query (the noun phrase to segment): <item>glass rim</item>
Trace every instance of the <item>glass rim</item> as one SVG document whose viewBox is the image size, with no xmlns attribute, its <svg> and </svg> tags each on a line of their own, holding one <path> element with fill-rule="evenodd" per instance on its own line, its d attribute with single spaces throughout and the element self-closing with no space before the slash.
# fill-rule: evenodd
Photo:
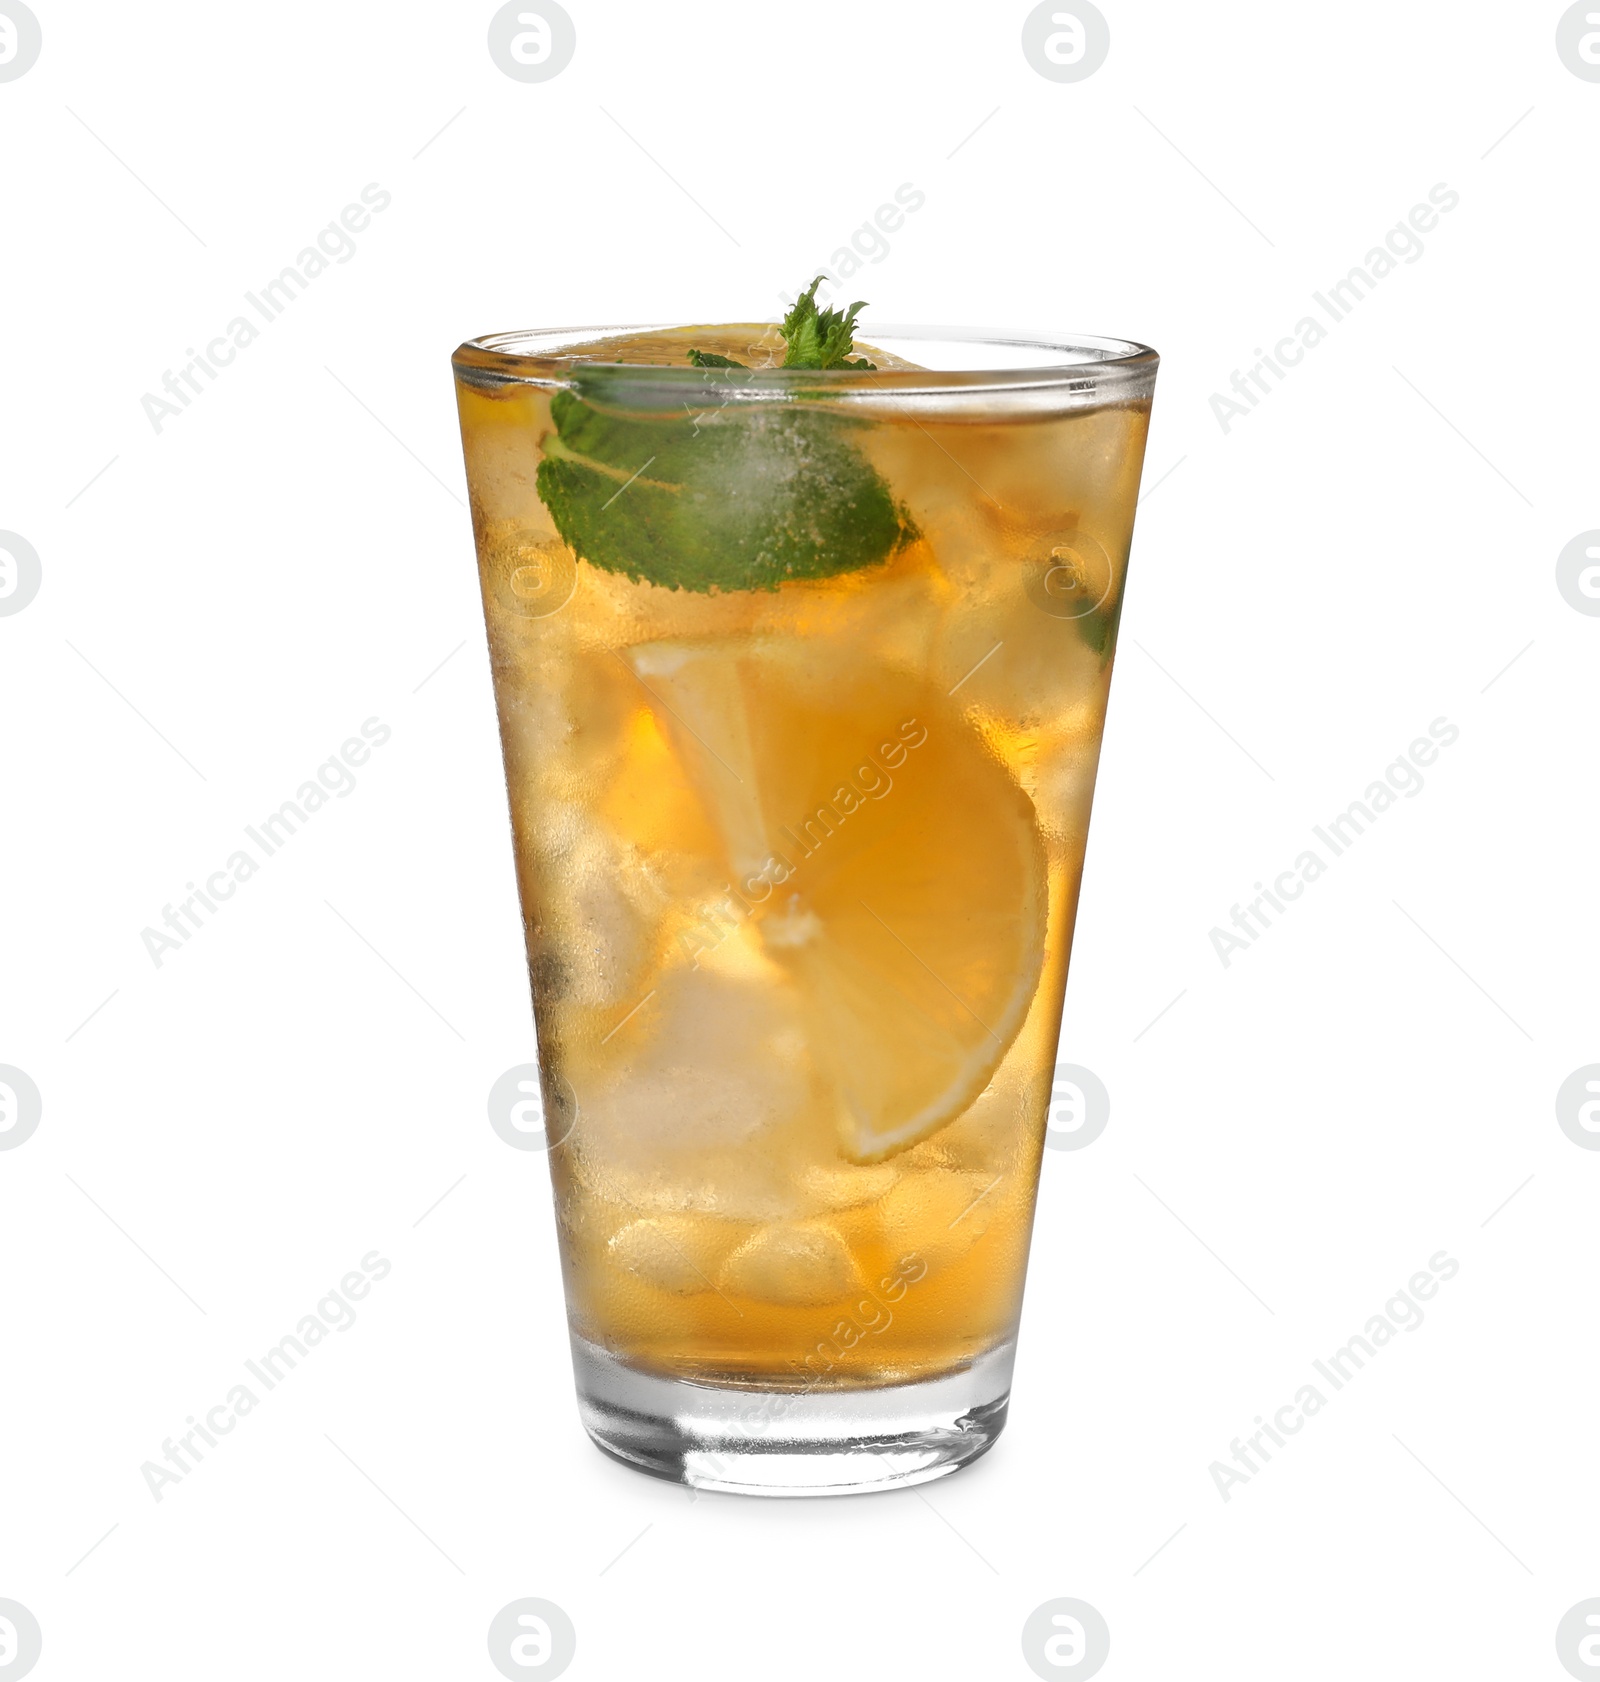
<svg viewBox="0 0 1600 1682">
<path fill-rule="evenodd" d="M 999 331 L 969 327 L 875 323 L 860 333 L 864 346 L 888 348 L 886 341 L 988 347 L 1009 352 L 1012 365 L 947 369 L 808 370 L 765 367 L 724 369 L 628 362 L 608 362 L 593 354 L 574 358 L 558 348 L 628 335 L 677 330 L 690 325 L 723 331 L 728 326 L 766 332 L 777 322 L 718 324 L 651 323 L 632 325 L 513 330 L 485 335 L 463 342 L 451 356 L 455 370 L 474 384 L 564 386 L 582 369 L 601 369 L 660 391 L 730 384 L 749 397 L 856 393 L 905 395 L 1003 390 L 1055 390 L 1108 397 L 1148 395 L 1160 360 L 1157 352 L 1142 343 L 1117 337 L 1032 330 Z M 1043 352 L 1050 360 L 1015 362 L 1016 352 Z"/>
</svg>

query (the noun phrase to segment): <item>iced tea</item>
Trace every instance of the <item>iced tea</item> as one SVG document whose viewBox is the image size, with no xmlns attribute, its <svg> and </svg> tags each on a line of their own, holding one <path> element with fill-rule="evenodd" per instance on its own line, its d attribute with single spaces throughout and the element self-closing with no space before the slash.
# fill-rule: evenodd
<svg viewBox="0 0 1600 1682">
<path fill-rule="evenodd" d="M 968 374 L 919 372 L 911 340 L 863 350 L 874 369 L 806 377 L 761 366 L 782 348 L 769 326 L 640 331 L 549 348 L 484 340 L 457 353 L 458 391 L 533 990 L 574 1347 L 634 1373 L 716 1389 L 821 1396 L 938 1380 L 1010 1351 L 1018 1312 L 1156 359 L 1129 345 L 987 388 Z M 692 369 L 689 346 L 753 366 Z"/>
</svg>

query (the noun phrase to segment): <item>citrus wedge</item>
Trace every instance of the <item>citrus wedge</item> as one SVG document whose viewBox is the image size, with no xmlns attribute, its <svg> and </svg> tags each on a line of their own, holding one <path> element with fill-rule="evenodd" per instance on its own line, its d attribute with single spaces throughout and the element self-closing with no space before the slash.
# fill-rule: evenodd
<svg viewBox="0 0 1600 1682">
<path fill-rule="evenodd" d="M 771 637 L 743 642 L 660 642 L 635 646 L 627 657 L 724 850 L 724 861 L 762 949 L 798 996 L 816 1069 L 835 1106 L 841 1152 L 855 1163 L 881 1162 L 956 1119 L 984 1089 L 1025 1019 L 1042 968 L 1047 906 L 1046 857 L 1031 803 L 945 696 L 920 677 L 819 660 L 816 644 Z"/>
</svg>

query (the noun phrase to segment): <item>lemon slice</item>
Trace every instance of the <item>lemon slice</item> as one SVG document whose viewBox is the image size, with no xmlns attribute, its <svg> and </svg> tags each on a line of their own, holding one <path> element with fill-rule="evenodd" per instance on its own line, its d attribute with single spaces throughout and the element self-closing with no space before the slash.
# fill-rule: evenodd
<svg viewBox="0 0 1600 1682">
<path fill-rule="evenodd" d="M 790 979 L 801 1004 L 814 1064 L 834 1097 L 841 1150 L 855 1163 L 881 1162 L 959 1117 L 986 1086 L 1026 1017 L 1042 969 L 1047 909 L 1046 856 L 1030 801 L 939 690 L 912 676 L 869 669 L 809 640 L 772 638 L 741 643 L 660 642 L 636 646 L 626 655 L 691 785 L 700 796 L 765 955 Z"/>
</svg>

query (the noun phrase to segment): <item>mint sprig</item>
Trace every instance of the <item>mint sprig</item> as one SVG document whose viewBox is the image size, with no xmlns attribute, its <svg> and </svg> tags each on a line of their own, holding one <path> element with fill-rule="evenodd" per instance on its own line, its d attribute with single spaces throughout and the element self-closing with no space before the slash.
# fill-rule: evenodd
<svg viewBox="0 0 1600 1682">
<path fill-rule="evenodd" d="M 830 308 L 819 310 L 814 296 L 824 276 L 819 275 L 796 301 L 779 327 L 786 342 L 786 353 L 781 367 L 812 370 L 846 369 L 876 372 L 876 365 L 865 358 L 850 359 L 856 320 L 866 302 L 857 300 L 844 312 Z M 687 354 L 691 365 L 704 368 L 742 368 L 746 365 L 723 355 L 690 348 Z"/>
<path fill-rule="evenodd" d="M 819 311 L 815 301 L 815 293 L 823 277 L 819 275 L 798 299 L 786 316 L 780 328 L 787 346 L 783 367 L 820 370 L 843 369 L 875 371 L 875 365 L 867 359 L 850 359 L 856 319 L 865 301 L 855 301 L 843 312 L 830 308 Z"/>
</svg>

